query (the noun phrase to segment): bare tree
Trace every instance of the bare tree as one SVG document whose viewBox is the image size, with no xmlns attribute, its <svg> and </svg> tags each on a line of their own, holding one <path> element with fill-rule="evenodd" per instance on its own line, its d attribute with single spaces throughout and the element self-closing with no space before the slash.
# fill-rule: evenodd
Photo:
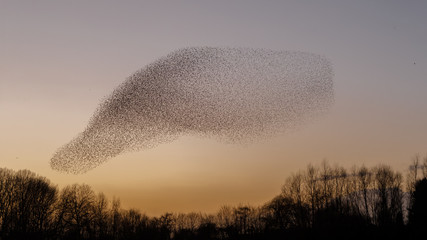
<svg viewBox="0 0 427 240">
<path fill-rule="evenodd" d="M 66 235 L 71 235 L 78 239 L 86 239 L 90 238 L 92 234 L 91 223 L 94 219 L 94 213 L 95 195 L 93 191 L 89 186 L 84 184 L 82 185 L 75 184 L 70 186 L 66 186 L 61 192 L 60 198 L 57 206 L 57 210 L 58 220 L 61 224 L 63 228 Z"/>
<path fill-rule="evenodd" d="M 280 230 L 284 231 L 284 230 L 298 227 L 299 223 L 298 219 L 298 210 L 294 201 L 290 198 L 282 194 L 276 196 L 276 197 L 264 206 L 268 214 L 267 219 L 268 223 L 267 224 L 269 228 Z"/>
<path fill-rule="evenodd" d="M 389 166 L 380 166 L 375 169 L 375 179 L 376 189 L 378 196 L 376 201 L 376 205 L 375 218 L 377 224 L 381 226 L 388 226 L 403 223 L 402 208 L 402 195 L 401 190 L 402 178 L 400 174 L 393 172 Z"/>
<path fill-rule="evenodd" d="M 122 216 L 120 207 L 121 203 L 119 198 L 115 198 L 114 196 L 112 203 L 111 216 L 111 228 L 112 235 L 114 239 L 118 239 L 121 229 Z"/>
<path fill-rule="evenodd" d="M 129 209 L 131 210 L 124 211 L 122 216 L 121 227 L 121 232 L 120 237 L 124 239 L 133 239 L 133 238 L 141 236 L 143 231 L 147 229 L 148 227 L 148 217 L 145 215 L 140 213 L 138 210 L 134 209 Z"/>
<path fill-rule="evenodd" d="M 369 208 L 370 210 L 369 204 L 370 206 L 369 191 L 373 188 L 372 183 L 373 183 L 372 174 L 365 166 L 362 166 L 359 170 L 357 176 L 359 184 L 359 191 L 361 192 L 364 212 L 365 217 L 368 223 L 372 222 L 371 221 L 371 214 Z"/>
<path fill-rule="evenodd" d="M 108 209 L 109 205 L 108 199 L 106 197 L 103 193 L 99 193 L 96 197 L 94 202 L 93 205 L 93 224 L 92 228 L 94 232 L 94 238 L 98 239 L 102 239 L 106 237 L 108 235 L 109 231 L 108 226 L 109 224 L 110 214 Z"/>
<path fill-rule="evenodd" d="M 216 224 L 219 228 L 220 239 L 228 239 L 233 233 L 233 208 L 229 206 L 225 205 L 221 206 L 216 215 Z"/>
<path fill-rule="evenodd" d="M 319 178 L 318 169 L 313 166 L 310 164 L 307 168 L 307 170 L 304 181 L 305 190 L 306 196 L 308 200 L 310 208 L 311 216 L 311 225 L 312 227 L 315 223 L 315 217 L 317 209 L 319 208 L 321 204 L 320 197 L 320 190 L 318 180 Z"/>
<path fill-rule="evenodd" d="M 0 169 L 0 229 L 2 238 L 5 238 L 12 228 L 12 208 L 14 201 L 13 197 L 14 195 L 14 172 L 8 169 Z"/>
<path fill-rule="evenodd" d="M 427 178 L 427 153 L 426 156 L 423 158 L 422 169 L 423 178 Z"/>
<path fill-rule="evenodd" d="M 320 205 L 319 207 L 324 208 L 328 207 L 330 203 L 329 201 L 332 200 L 333 188 L 333 179 L 337 177 L 335 176 L 334 176 L 331 168 L 326 160 L 323 160 L 321 166 L 321 170 L 320 175 L 318 181 L 320 181 L 319 189 L 320 195 L 319 197 Z"/>
<path fill-rule="evenodd" d="M 201 213 L 189 212 L 191 213 L 183 214 L 178 214 L 176 218 L 176 227 L 177 227 L 176 231 L 188 230 L 194 232 L 198 229 L 202 222 L 202 218 L 203 218 Z"/>
<path fill-rule="evenodd" d="M 347 172 L 344 168 L 336 166 L 332 171 L 332 176 L 333 176 L 331 180 L 333 188 L 333 194 L 332 196 L 334 200 L 334 205 L 337 210 L 338 211 L 339 211 L 342 215 L 345 208 L 344 204 L 343 204 L 346 188 L 348 184 L 348 176 Z"/>
<path fill-rule="evenodd" d="M 420 165 L 420 156 L 421 155 L 417 154 L 413 157 L 410 167 L 409 165 L 409 172 L 407 176 L 407 191 L 412 194 L 414 190 L 416 181 L 418 180 L 418 170 L 419 170 L 421 166 L 425 166 L 424 165 Z"/>
<path fill-rule="evenodd" d="M 252 209 L 250 206 L 246 205 L 239 205 L 241 206 L 235 208 L 234 211 L 234 225 L 235 225 L 237 229 L 239 234 L 244 235 L 248 235 L 250 232 L 249 226 L 250 216 Z"/>
</svg>

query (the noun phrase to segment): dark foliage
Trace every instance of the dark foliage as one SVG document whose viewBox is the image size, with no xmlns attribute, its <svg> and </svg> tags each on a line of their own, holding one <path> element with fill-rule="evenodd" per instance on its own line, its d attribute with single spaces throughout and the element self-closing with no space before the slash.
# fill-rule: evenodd
<svg viewBox="0 0 427 240">
<path fill-rule="evenodd" d="M 422 236 L 427 236 L 427 178 L 423 178 L 423 179 L 416 182 L 414 191 L 412 194 L 412 202 L 411 207 L 409 213 L 409 225 L 413 233 Z"/>
<path fill-rule="evenodd" d="M 408 181 L 409 194 L 404 194 L 402 176 L 387 166 L 380 166 L 370 169 L 365 167 L 355 168 L 349 171 L 339 167 L 330 167 L 326 162 L 319 168 L 309 165 L 306 171 L 295 174 L 288 178 L 283 187 L 281 194 L 262 206 L 257 207 L 242 205 L 234 207 L 224 206 L 215 214 L 211 215 L 193 212 L 184 214 L 166 213 L 159 217 L 149 217 L 135 209 L 125 210 L 121 208 L 119 199 L 108 200 L 103 193 L 96 194 L 88 185 L 71 185 L 60 190 L 45 178 L 26 170 L 16 172 L 6 169 L 0 169 L 0 240 L 15 239 L 73 239 L 132 240 L 143 239 L 176 240 L 243 239 L 247 240 L 266 239 L 386 239 L 414 238 L 427 235 L 427 178 L 417 179 L 412 172 Z"/>
</svg>

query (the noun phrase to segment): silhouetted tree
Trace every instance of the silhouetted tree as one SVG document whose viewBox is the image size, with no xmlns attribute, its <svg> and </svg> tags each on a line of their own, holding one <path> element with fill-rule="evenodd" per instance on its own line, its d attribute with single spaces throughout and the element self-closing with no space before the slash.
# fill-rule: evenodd
<svg viewBox="0 0 427 240">
<path fill-rule="evenodd" d="M 392 171 L 390 167 L 386 166 L 379 166 L 375 171 L 375 177 L 376 189 L 378 193 L 378 197 L 376 201 L 376 205 L 375 218 L 378 225 L 381 226 L 403 225 L 402 202 L 402 194 L 401 190 L 402 178 L 400 174 Z"/>
<path fill-rule="evenodd" d="M 283 195 L 279 195 L 272 200 L 266 204 L 265 208 L 266 208 L 268 214 L 266 218 L 267 223 L 266 224 L 269 230 L 277 230 L 284 231 L 287 229 L 294 228 L 298 227 L 298 222 L 297 224 L 296 218 L 298 218 L 298 210 L 296 205 L 293 200 Z"/>
<path fill-rule="evenodd" d="M 91 223 L 95 220 L 94 207 L 96 198 L 92 189 L 87 185 L 79 185 L 75 184 L 70 186 L 66 186 L 61 192 L 60 198 L 57 207 L 57 213 L 58 217 L 57 220 L 63 231 L 64 237 L 69 237 L 77 239 L 90 239 L 94 234 L 93 229 L 91 229 Z"/>
<path fill-rule="evenodd" d="M 111 214 L 110 214 L 108 209 L 109 205 L 108 199 L 106 197 L 103 193 L 99 193 L 96 197 L 94 202 L 93 205 L 93 219 L 91 228 L 93 231 L 93 238 L 96 239 L 106 239 L 108 236 L 110 232 L 108 227 L 110 223 L 108 222 L 111 218 Z"/>
<path fill-rule="evenodd" d="M 14 185 L 14 172 L 10 170 L 6 169 L 0 169 L 0 225 L 1 235 L 2 239 L 6 239 L 10 233 L 13 229 L 13 218 L 14 190 L 15 192 Z"/>
<path fill-rule="evenodd" d="M 371 196 L 370 191 L 373 187 L 373 180 L 372 173 L 365 167 L 363 166 L 358 170 L 357 175 L 359 190 L 362 196 L 362 201 L 361 201 L 364 214 L 364 216 L 368 224 L 371 223 L 371 215 L 372 215 L 370 210 Z"/>
<path fill-rule="evenodd" d="M 96 194 L 88 185 L 68 185 L 60 191 L 46 179 L 26 170 L 16 172 L 0 168 L 0 239 L 44 239 L 49 240 L 66 239 L 125 240 L 142 239 L 164 240 L 231 239 L 280 239 L 347 238 L 359 239 L 368 238 L 398 238 L 404 236 L 406 229 L 413 231 L 412 237 L 422 234 L 427 235 L 427 178 L 420 179 L 415 169 L 421 169 L 426 176 L 427 157 L 422 164 L 417 157 L 410 172 L 407 185 L 411 195 L 408 228 L 404 224 L 404 193 L 402 189 L 402 175 L 387 166 L 352 168 L 348 171 L 340 166 L 331 167 L 325 160 L 319 168 L 310 164 L 306 169 L 287 178 L 280 194 L 260 207 L 246 205 L 224 206 L 214 215 L 191 212 L 187 213 L 166 213 L 158 217 L 150 218 L 136 209 L 124 210 L 120 207 L 120 199 L 114 198 L 110 202 L 103 193 Z M 413 188 L 409 188 L 411 182 L 415 181 Z"/>
<path fill-rule="evenodd" d="M 233 224 L 234 219 L 233 214 L 233 208 L 225 205 L 220 208 L 216 215 L 216 223 L 219 229 L 219 238 L 222 239 L 227 239 L 231 238 L 231 236 L 235 235 L 235 230 Z"/>
<path fill-rule="evenodd" d="M 143 214 L 141 214 L 138 210 L 132 209 L 129 210 L 124 212 L 122 216 L 122 222 L 121 220 L 122 227 L 120 228 L 122 233 L 120 235 L 121 239 L 128 239 L 130 240 L 135 239 L 139 239 L 139 238 L 144 236 L 146 230 L 147 230 L 149 223 L 148 217 Z"/>
<path fill-rule="evenodd" d="M 0 193 L 1 191 L 0 203 L 1 237 L 5 239 L 9 238 L 18 239 L 26 239 L 30 236 L 34 239 L 41 239 L 48 236 L 52 230 L 51 227 L 53 205 L 56 201 L 57 191 L 56 187 L 51 185 L 48 180 L 33 173 L 27 170 L 23 170 L 16 172 L 8 170 L 0 169 Z"/>
<path fill-rule="evenodd" d="M 422 233 L 424 237 L 427 236 L 427 182 L 427 178 L 423 178 L 422 180 L 418 180 L 415 185 L 415 189 L 411 197 L 412 200 L 409 212 L 409 224 L 412 228 L 412 229 L 418 233 Z"/>
<path fill-rule="evenodd" d="M 310 217 L 309 202 L 306 196 L 304 185 L 305 181 L 304 182 L 305 177 L 303 173 L 299 171 L 299 173 L 293 175 L 287 179 L 282 189 L 282 195 L 287 197 L 291 199 L 294 205 L 294 214 L 293 225 L 297 228 L 307 228 L 310 224 Z"/>
<path fill-rule="evenodd" d="M 319 179 L 318 169 L 311 165 L 311 164 L 307 167 L 307 171 L 305 177 L 305 187 L 306 197 L 308 201 L 310 208 L 310 224 L 312 227 L 315 223 L 315 215 L 320 203 L 320 191 L 318 179 Z"/>
</svg>

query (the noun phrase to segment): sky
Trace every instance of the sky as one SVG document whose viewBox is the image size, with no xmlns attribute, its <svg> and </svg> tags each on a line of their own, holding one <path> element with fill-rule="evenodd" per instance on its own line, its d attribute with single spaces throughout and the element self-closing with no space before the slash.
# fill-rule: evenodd
<svg viewBox="0 0 427 240">
<path fill-rule="evenodd" d="M 345 167 L 386 164 L 405 174 L 414 154 L 427 155 L 427 1 L 162 1 L 42 1 L 0 1 L 0 167 L 17 170 L 28 169 L 49 179 L 60 187 L 75 183 L 85 183 L 110 197 L 119 197 L 124 208 L 136 208 L 150 215 L 158 215 L 168 211 L 179 212 L 201 211 L 214 213 L 221 205 L 261 204 L 273 198 L 289 175 L 306 167 L 309 162 L 317 166 L 325 159 L 332 165 L 337 164 Z M 335 75 L 334 80 L 335 102 L 328 114 L 284 135 L 251 145 L 237 146 L 218 142 L 213 139 L 190 136 L 183 136 L 175 141 L 148 150 L 122 154 L 93 170 L 81 175 L 66 174 L 52 170 L 48 162 L 57 149 L 83 131 L 96 108 L 111 91 L 137 70 L 174 50 L 195 46 L 267 48 L 274 50 L 303 51 L 323 55 L 332 62 Z"/>
</svg>

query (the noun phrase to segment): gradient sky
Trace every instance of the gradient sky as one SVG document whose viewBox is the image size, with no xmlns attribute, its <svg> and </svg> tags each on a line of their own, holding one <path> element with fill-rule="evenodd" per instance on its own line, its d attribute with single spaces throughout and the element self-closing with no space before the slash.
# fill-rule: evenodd
<svg viewBox="0 0 427 240">
<path fill-rule="evenodd" d="M 289 174 L 305 168 L 308 163 L 318 164 L 324 159 L 343 166 L 388 164 L 404 173 L 415 153 L 427 154 L 427 1 L 339 1 L 0 1 L 0 167 L 15 169 L 28 169 L 46 177 L 61 187 L 74 183 L 86 183 L 110 197 L 120 197 L 123 208 L 135 207 L 150 215 L 157 215 L 167 211 L 183 212 L 194 211 L 214 212 L 223 204 L 236 205 L 240 203 L 261 204 L 275 196 Z M 104 97 L 136 70 L 176 49 L 189 46 L 246 47 L 305 51 L 324 55 L 332 62 L 335 72 L 335 103 L 329 114 L 288 134 L 255 145 L 241 146 L 226 145 L 210 139 L 185 136 L 175 141 L 146 151 L 123 154 L 83 175 L 70 175 L 50 170 L 49 161 L 56 149 L 66 143 L 83 130 L 92 114 Z"/>
</svg>

